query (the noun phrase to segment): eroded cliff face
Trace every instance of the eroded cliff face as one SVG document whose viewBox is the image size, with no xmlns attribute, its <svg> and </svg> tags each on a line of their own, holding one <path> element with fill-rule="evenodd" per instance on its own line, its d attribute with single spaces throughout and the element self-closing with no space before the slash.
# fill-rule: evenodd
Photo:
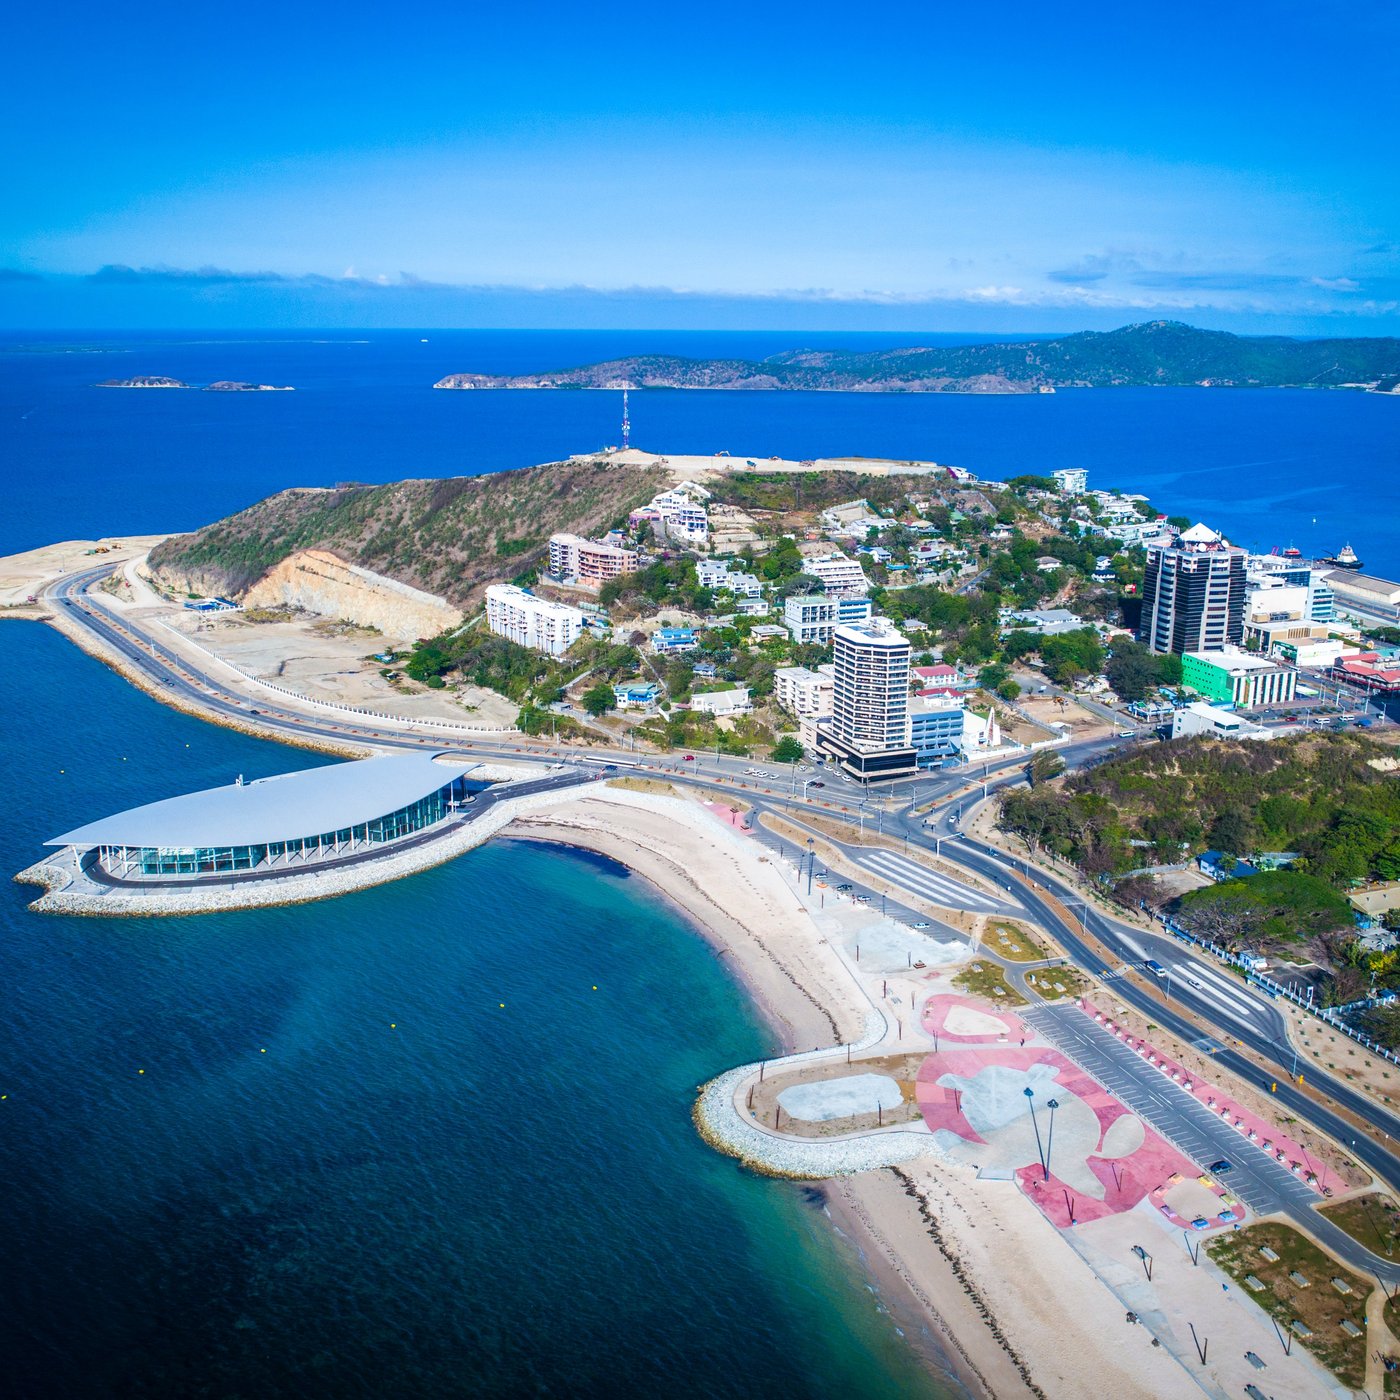
<svg viewBox="0 0 1400 1400">
<path fill-rule="evenodd" d="M 407 642 L 432 636 L 462 623 L 465 615 L 442 598 L 367 569 L 346 562 L 325 550 L 298 551 L 274 567 L 249 589 L 242 601 L 248 608 L 290 606 L 323 616 L 344 619 L 362 626 L 375 628 L 390 639 Z"/>
</svg>

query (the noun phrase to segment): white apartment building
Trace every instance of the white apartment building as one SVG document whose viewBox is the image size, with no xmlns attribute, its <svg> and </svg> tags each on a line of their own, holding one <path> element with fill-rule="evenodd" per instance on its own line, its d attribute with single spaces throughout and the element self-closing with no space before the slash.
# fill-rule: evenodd
<svg viewBox="0 0 1400 1400">
<path fill-rule="evenodd" d="M 863 781 L 884 780 L 910 775 L 917 771 L 917 754 L 909 742 L 909 688 L 911 645 L 906 637 L 889 621 L 877 617 L 865 622 L 839 625 L 833 634 L 834 660 L 833 715 L 828 725 L 823 725 L 820 746 L 830 753 L 847 773 Z"/>
<path fill-rule="evenodd" d="M 548 572 L 561 580 L 596 590 L 609 580 L 636 571 L 639 565 L 638 555 L 635 551 L 617 546 L 593 541 L 573 534 L 560 532 L 550 536 Z"/>
<path fill-rule="evenodd" d="M 486 589 L 487 621 L 490 631 L 520 645 L 556 656 L 562 655 L 585 630 L 585 615 L 579 609 L 538 598 L 516 585 L 494 584 Z"/>
<path fill-rule="evenodd" d="M 1087 493 L 1087 470 L 1080 468 L 1075 469 L 1062 469 L 1054 470 L 1051 474 L 1052 478 L 1063 493 L 1070 495 L 1081 495 Z"/>
<path fill-rule="evenodd" d="M 659 494 L 653 498 L 649 508 L 658 512 L 665 534 L 672 539 L 682 543 L 703 544 L 708 540 L 708 515 L 706 507 L 683 489 L 676 489 Z"/>
<path fill-rule="evenodd" d="M 834 666 L 828 665 L 815 670 L 804 667 L 779 667 L 774 673 L 774 699 L 783 710 L 799 719 L 823 719 L 832 716 L 834 699 Z"/>
<path fill-rule="evenodd" d="M 701 560 L 696 564 L 697 580 L 701 587 L 714 589 L 725 586 L 731 564 L 730 560 Z"/>
<path fill-rule="evenodd" d="M 822 583 L 826 594 L 833 597 L 865 594 L 869 592 L 869 582 L 859 562 L 851 559 L 838 551 L 823 558 L 808 560 L 803 566 L 803 572 L 818 578 Z"/>
<path fill-rule="evenodd" d="M 783 620 L 795 644 L 822 644 L 829 641 L 837 624 L 837 604 L 835 599 L 819 595 L 792 595 L 785 600 Z"/>
</svg>

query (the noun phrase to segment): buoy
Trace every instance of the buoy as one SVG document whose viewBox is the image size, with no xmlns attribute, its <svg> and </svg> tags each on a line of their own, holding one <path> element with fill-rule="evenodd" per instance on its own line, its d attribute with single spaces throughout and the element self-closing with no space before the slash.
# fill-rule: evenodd
<svg viewBox="0 0 1400 1400">
<path fill-rule="evenodd" d="M 598 990 L 598 988 L 595 983 L 595 985 L 591 988 L 594 990 Z"/>
<path fill-rule="evenodd" d="M 391 1028 L 396 1028 L 396 1023 L 391 1023 Z"/>
<path fill-rule="evenodd" d="M 499 1003 L 499 1007 L 503 1008 L 505 1007 L 505 1003 Z"/>
<path fill-rule="evenodd" d="M 144 1075 L 145 1071 L 144 1069 L 139 1069 L 138 1072 L 139 1075 Z"/>
<path fill-rule="evenodd" d="M 264 1048 L 260 1048 L 260 1053 L 267 1053 L 266 1049 Z"/>
</svg>

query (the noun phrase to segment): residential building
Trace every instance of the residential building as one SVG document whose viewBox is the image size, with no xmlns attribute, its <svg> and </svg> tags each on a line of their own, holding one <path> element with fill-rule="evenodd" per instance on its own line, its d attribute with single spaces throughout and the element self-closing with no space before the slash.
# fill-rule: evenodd
<svg viewBox="0 0 1400 1400">
<path fill-rule="evenodd" d="M 585 630 L 585 614 L 576 608 L 538 598 L 524 589 L 511 584 L 492 584 L 486 589 L 487 623 L 491 631 L 520 645 L 556 656 L 563 655 Z"/>
<path fill-rule="evenodd" d="M 1172 738 L 1203 736 L 1230 739 L 1273 739 L 1276 731 L 1263 727 L 1232 711 L 1198 702 L 1174 710 L 1172 724 Z"/>
<path fill-rule="evenodd" d="M 652 523 L 658 534 L 680 543 L 696 546 L 706 544 L 709 532 L 708 514 L 701 497 L 696 495 L 704 489 L 685 482 L 681 487 L 659 494 L 646 506 L 630 513 L 629 520 L 633 525 L 645 521 Z"/>
<path fill-rule="evenodd" d="M 697 580 L 701 587 L 715 589 L 724 586 L 732 561 L 728 560 L 701 560 L 696 564 Z"/>
<path fill-rule="evenodd" d="M 908 740 L 910 643 L 888 620 L 873 618 L 866 622 L 838 626 L 833 635 L 835 677 L 832 718 L 821 734 L 820 745 L 848 774 L 863 781 L 886 780 L 917 772 L 916 755 Z"/>
<path fill-rule="evenodd" d="M 744 596 L 736 599 L 734 605 L 734 612 L 740 616 L 754 617 L 767 615 L 770 610 L 769 603 L 760 597 L 750 597 Z"/>
<path fill-rule="evenodd" d="M 945 698 L 935 699 L 919 699 L 912 702 L 909 711 L 909 742 L 915 752 L 919 768 L 941 767 L 962 752 L 965 713 L 961 704 Z"/>
<path fill-rule="evenodd" d="M 1175 544 L 1148 546 L 1143 588 L 1139 639 L 1154 652 L 1181 654 L 1219 650 L 1242 642 L 1246 593 L 1245 552 L 1232 546 L 1217 533 L 1198 523 L 1182 533 Z"/>
<path fill-rule="evenodd" d="M 783 710 L 799 719 L 807 718 L 822 719 L 832 716 L 834 700 L 834 666 L 828 665 L 814 670 L 804 667 L 782 667 L 774 671 L 774 700 Z"/>
<path fill-rule="evenodd" d="M 698 642 L 692 628 L 661 627 L 652 634 L 651 642 L 653 650 L 658 654 L 677 653 L 696 649 Z"/>
<path fill-rule="evenodd" d="M 1244 879 L 1260 873 L 1259 869 L 1251 862 L 1217 850 L 1208 850 L 1199 855 L 1196 859 L 1197 868 L 1210 879 L 1217 882 L 1233 879 Z"/>
<path fill-rule="evenodd" d="M 1291 703 L 1296 693 L 1297 671 L 1273 659 L 1253 654 L 1235 647 L 1215 651 L 1186 653 L 1182 659 L 1182 680 L 1184 685 L 1209 700 L 1243 709 Z"/>
<path fill-rule="evenodd" d="M 725 689 L 692 694 L 690 705 L 692 711 L 708 713 L 718 717 L 749 713 L 753 708 L 749 686 L 733 686 Z"/>
<path fill-rule="evenodd" d="M 784 622 L 795 644 L 824 644 L 830 640 L 837 623 L 836 599 L 820 595 L 791 595 L 784 602 Z"/>
<path fill-rule="evenodd" d="M 1051 636 L 1066 632 L 1081 630 L 1092 625 L 1069 610 L 1060 608 L 1033 610 L 1002 610 L 999 614 L 999 621 L 1002 629 L 1031 631 L 1043 636 Z"/>
<path fill-rule="evenodd" d="M 630 681 L 617 684 L 613 687 L 617 709 L 639 709 L 649 712 L 654 710 L 661 693 L 661 686 L 654 682 Z"/>
<path fill-rule="evenodd" d="M 839 625 L 857 623 L 870 619 L 873 613 L 873 604 L 869 598 L 863 595 L 844 595 L 836 597 L 836 620 Z"/>
<path fill-rule="evenodd" d="M 1081 495 L 1087 493 L 1087 470 L 1079 467 L 1074 469 L 1059 469 L 1052 471 L 1051 475 L 1060 491 L 1067 495 Z"/>
<path fill-rule="evenodd" d="M 858 562 L 838 551 L 823 558 L 808 560 L 803 567 L 803 572 L 818 578 L 828 596 L 865 595 L 869 590 L 869 581 Z"/>
<path fill-rule="evenodd" d="M 568 533 L 555 533 L 549 540 L 548 572 L 560 580 L 596 591 L 609 580 L 636 571 L 639 566 L 637 551 L 606 543 L 593 541 Z"/>
</svg>

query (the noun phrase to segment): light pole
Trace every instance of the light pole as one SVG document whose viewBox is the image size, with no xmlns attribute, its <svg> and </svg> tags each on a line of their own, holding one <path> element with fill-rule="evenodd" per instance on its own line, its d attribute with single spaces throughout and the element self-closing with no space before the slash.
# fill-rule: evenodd
<svg viewBox="0 0 1400 1400">
<path fill-rule="evenodd" d="M 807 892 L 809 896 L 812 892 L 813 873 L 815 860 L 814 843 L 814 838 L 809 837 L 807 842 L 808 850 L 808 875 Z"/>
<path fill-rule="evenodd" d="M 1052 1098 L 1048 1102 L 1048 1107 L 1050 1111 L 1050 1118 L 1047 1138 L 1044 1171 L 1044 1180 L 1048 1182 L 1049 1176 L 1049 1168 L 1053 1146 L 1053 1129 L 1055 1112 L 1059 1106 L 1056 1099 Z"/>
<path fill-rule="evenodd" d="M 1045 1179 L 1048 1180 L 1048 1171 L 1042 1143 L 1038 1127 L 1038 1121 L 1035 1114 L 1033 1101 L 1034 1091 L 1028 1085 L 1023 1091 L 1028 1103 L 1029 1110 L 1031 1115 L 1037 1143 L 1038 1156 Z"/>
</svg>

